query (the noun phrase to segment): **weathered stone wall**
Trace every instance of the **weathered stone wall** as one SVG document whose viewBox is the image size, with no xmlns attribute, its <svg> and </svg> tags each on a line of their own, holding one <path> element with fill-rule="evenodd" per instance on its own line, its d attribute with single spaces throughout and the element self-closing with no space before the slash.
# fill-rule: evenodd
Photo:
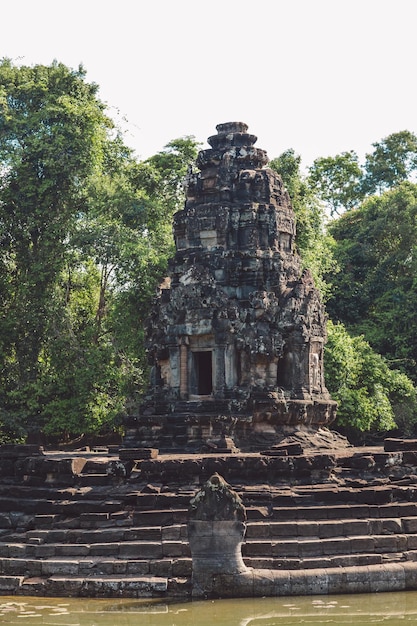
<svg viewBox="0 0 417 626">
<path fill-rule="evenodd" d="M 301 261 L 295 247 L 295 218 L 289 196 L 279 176 L 267 167 L 268 159 L 265 151 L 255 147 L 256 137 L 248 133 L 244 123 L 228 123 L 217 126 L 218 134 L 208 139 L 211 148 L 200 151 L 197 162 L 198 171 L 189 170 L 185 207 L 174 216 L 173 228 L 176 252 L 152 312 L 148 332 L 148 347 L 153 376 L 138 419 L 132 416 L 126 440 L 128 445 L 155 445 L 160 448 L 191 447 L 221 433 L 233 436 L 241 449 L 250 446 L 252 431 L 273 433 L 283 426 L 303 424 L 314 427 L 331 423 L 335 416 L 336 405 L 331 400 L 325 386 L 323 363 L 323 347 L 326 340 L 326 315 L 310 271 L 301 271 Z"/>
</svg>

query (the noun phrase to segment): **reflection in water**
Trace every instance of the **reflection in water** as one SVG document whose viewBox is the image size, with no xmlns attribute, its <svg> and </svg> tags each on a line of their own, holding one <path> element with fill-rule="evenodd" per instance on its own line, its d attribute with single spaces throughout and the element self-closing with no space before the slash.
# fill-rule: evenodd
<svg viewBox="0 0 417 626">
<path fill-rule="evenodd" d="M 357 626 L 371 626 L 377 624 L 396 626 L 417 621 L 417 592 L 409 592 L 337 596 L 316 596 L 288 598 L 242 599 L 170 603 L 147 600 L 111 600 L 0 597 L 0 624 L 36 626 L 233 626 L 282 626 L 327 624 L 331 626 L 350 624 Z"/>
</svg>

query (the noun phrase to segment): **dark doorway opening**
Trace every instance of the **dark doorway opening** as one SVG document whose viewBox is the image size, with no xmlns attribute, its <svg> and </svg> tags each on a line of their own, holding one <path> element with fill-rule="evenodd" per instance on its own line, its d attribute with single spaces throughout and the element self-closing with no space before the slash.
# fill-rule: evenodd
<svg viewBox="0 0 417 626">
<path fill-rule="evenodd" d="M 277 385 L 282 388 L 291 389 L 293 382 L 293 357 L 292 353 L 285 349 L 284 353 L 278 362 L 277 369 Z"/>
<path fill-rule="evenodd" d="M 212 368 L 212 351 L 202 351 L 198 352 L 193 352 L 194 368 L 196 380 L 196 391 L 198 395 L 210 395 L 213 391 Z"/>
</svg>

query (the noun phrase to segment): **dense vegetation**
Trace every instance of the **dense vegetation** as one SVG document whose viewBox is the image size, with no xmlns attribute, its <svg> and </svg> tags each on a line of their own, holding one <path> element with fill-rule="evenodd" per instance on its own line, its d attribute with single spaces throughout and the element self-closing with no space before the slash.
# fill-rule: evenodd
<svg viewBox="0 0 417 626">
<path fill-rule="evenodd" d="M 63 438 L 85 433 L 120 431 L 124 415 L 135 408 L 147 379 L 143 345 L 143 328 L 153 294 L 173 250 L 170 219 L 183 201 L 182 181 L 189 165 L 196 157 L 198 146 L 192 136 L 171 141 L 161 152 L 142 162 L 136 159 L 106 113 L 96 85 L 87 84 L 83 68 L 74 71 L 57 62 L 50 66 L 18 67 L 5 59 L 0 65 L 0 441 L 23 440 L 33 432 Z M 305 177 L 300 173 L 301 158 L 289 149 L 270 164 L 282 174 L 293 200 L 298 222 L 297 243 L 306 266 L 311 267 L 326 300 L 330 318 L 326 363 L 328 388 L 340 403 L 338 425 L 354 432 L 398 429 L 410 434 L 417 416 L 415 384 L 417 351 L 416 317 L 417 187 L 412 181 L 417 169 L 417 137 L 405 130 L 376 143 L 362 168 L 354 151 L 316 160 Z M 326 226 L 326 209 L 333 217 Z"/>
</svg>

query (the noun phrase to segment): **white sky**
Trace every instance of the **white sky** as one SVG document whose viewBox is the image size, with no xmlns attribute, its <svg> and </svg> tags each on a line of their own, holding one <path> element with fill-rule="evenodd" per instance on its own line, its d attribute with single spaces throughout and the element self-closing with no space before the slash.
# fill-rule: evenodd
<svg viewBox="0 0 417 626">
<path fill-rule="evenodd" d="M 139 157 L 145 158 L 160 150 L 169 140 L 191 134 L 206 145 L 207 136 L 215 134 L 215 124 L 230 121 L 244 121 L 258 138 L 257 146 L 266 150 L 272 159 L 288 148 L 294 148 L 307 167 L 316 157 L 333 155 L 346 150 L 355 149 L 361 157 L 372 149 L 371 144 L 394 132 L 406 129 L 417 133 L 417 62 L 416 44 L 417 0 L 61 0 L 0 0 L 0 55 L 25 64 L 49 64 L 55 59 L 75 69 L 81 62 L 87 70 L 87 81 L 99 83 L 101 99 L 106 102 L 113 117 L 126 118 L 126 142 L 133 147 Z"/>
</svg>

